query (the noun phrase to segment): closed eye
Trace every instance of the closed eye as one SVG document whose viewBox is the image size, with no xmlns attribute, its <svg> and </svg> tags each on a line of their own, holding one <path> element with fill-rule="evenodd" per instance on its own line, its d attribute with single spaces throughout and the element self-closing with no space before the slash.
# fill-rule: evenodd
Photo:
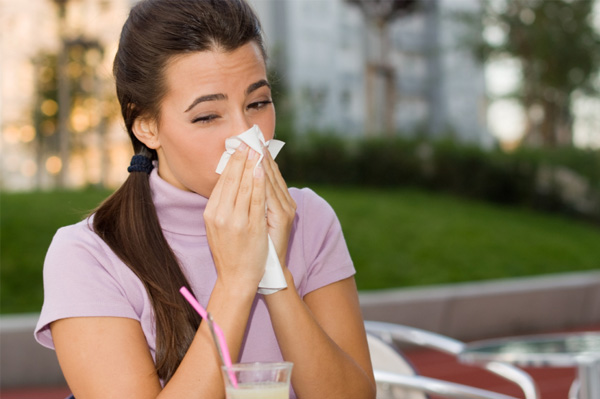
<svg viewBox="0 0 600 399">
<path fill-rule="evenodd" d="M 218 118 L 219 116 L 215 114 L 211 114 L 209 115 L 203 116 L 195 118 L 192 121 L 192 123 L 208 123 Z"/>
<path fill-rule="evenodd" d="M 265 100 L 263 101 L 255 102 L 248 105 L 248 108 L 251 109 L 257 110 L 263 108 L 268 105 L 273 103 L 272 100 Z"/>
</svg>

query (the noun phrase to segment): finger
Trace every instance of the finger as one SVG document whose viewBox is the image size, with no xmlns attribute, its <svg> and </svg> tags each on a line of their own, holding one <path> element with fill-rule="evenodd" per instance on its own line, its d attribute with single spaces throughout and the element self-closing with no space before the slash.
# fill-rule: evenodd
<svg viewBox="0 0 600 399">
<path fill-rule="evenodd" d="M 217 183 L 219 187 L 219 194 L 218 203 L 224 205 L 232 207 L 234 206 L 241 179 L 242 177 L 249 151 L 249 148 L 243 141 L 232 155 L 225 168 L 220 178 Z"/>
<path fill-rule="evenodd" d="M 282 208 L 281 197 L 277 193 L 276 187 L 275 189 L 272 179 L 268 175 L 265 170 L 266 193 L 268 210 L 269 212 L 274 211 L 280 211 Z M 267 169 L 264 166 L 263 169 Z"/>
<path fill-rule="evenodd" d="M 239 220 L 247 220 L 249 212 L 251 198 L 253 191 L 254 180 L 253 176 L 256 165 L 259 158 L 259 154 L 250 148 L 244 167 L 235 201 L 235 207 L 234 212 L 238 218 L 244 218 Z"/>
<path fill-rule="evenodd" d="M 266 192 L 267 180 L 261 163 L 256 168 L 253 174 L 253 188 L 252 192 L 249 217 L 251 221 L 259 226 L 265 226 L 266 222 L 265 214 Z"/>
<path fill-rule="evenodd" d="M 294 202 L 290 194 L 286 183 L 281 174 L 277 165 L 271 156 L 267 148 L 264 149 L 265 156 L 263 161 L 266 175 L 273 186 L 273 192 L 282 203 L 286 203 L 292 205 Z"/>
<path fill-rule="evenodd" d="M 211 193 L 210 194 L 209 200 L 206 208 L 207 210 L 219 204 L 223 185 L 224 181 L 223 174 L 221 174 L 221 175 L 217 181 Z"/>
<path fill-rule="evenodd" d="M 267 173 L 268 166 L 267 168 L 266 162 L 264 166 L 265 172 L 266 188 L 267 202 L 268 212 L 280 213 L 283 209 L 283 204 L 286 203 L 286 198 L 281 192 L 280 188 L 274 180 L 274 175 L 273 177 L 271 173 Z"/>
<path fill-rule="evenodd" d="M 267 162 L 272 176 L 279 187 L 286 195 L 289 195 L 288 187 L 281 173 L 277 164 L 272 157 L 268 149 L 265 149 L 265 158 L 267 158 Z M 291 199 L 291 196 L 288 198 Z"/>
</svg>

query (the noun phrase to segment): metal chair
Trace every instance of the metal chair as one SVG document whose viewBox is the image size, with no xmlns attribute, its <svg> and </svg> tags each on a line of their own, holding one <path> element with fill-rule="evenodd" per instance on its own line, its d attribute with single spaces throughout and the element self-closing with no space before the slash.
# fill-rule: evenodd
<svg viewBox="0 0 600 399">
<path fill-rule="evenodd" d="M 418 375 L 408 361 L 397 351 L 393 345 L 400 343 L 432 349 L 455 356 L 461 353 L 464 347 L 463 342 L 438 334 L 420 329 L 397 324 L 371 321 L 366 321 L 365 325 L 377 387 L 377 399 L 420 399 L 425 398 L 427 393 L 449 398 L 482 399 L 515 399 L 509 396 L 473 387 Z M 482 365 L 483 368 L 518 385 L 524 393 L 526 399 L 539 399 L 539 392 L 532 378 L 524 371 L 514 366 L 499 362 L 490 362 Z"/>
</svg>

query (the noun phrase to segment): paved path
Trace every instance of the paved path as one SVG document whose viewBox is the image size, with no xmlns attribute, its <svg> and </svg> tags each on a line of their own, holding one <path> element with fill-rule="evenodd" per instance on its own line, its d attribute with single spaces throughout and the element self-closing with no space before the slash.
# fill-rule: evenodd
<svg viewBox="0 0 600 399">
<path fill-rule="evenodd" d="M 519 398 L 524 398 L 522 391 L 514 384 L 492 374 L 475 367 L 467 366 L 458 363 L 451 357 L 447 355 L 425 351 L 406 354 L 421 374 L 432 377 L 494 391 Z M 569 388 L 575 377 L 575 368 L 524 368 L 536 382 L 540 391 L 541 399 L 567 399 Z"/>
<path fill-rule="evenodd" d="M 524 397 L 522 392 L 516 385 L 490 373 L 473 366 L 468 366 L 458 363 L 452 356 L 429 350 L 415 351 L 405 353 L 420 373 L 427 376 L 487 389 L 520 398 Z M 529 367 L 523 369 L 532 376 L 539 388 L 541 399 L 568 399 L 568 391 L 575 377 L 576 368 L 539 368 Z M 550 332 L 578 331 L 600 331 L 600 325 L 592 325 L 588 327 Z"/>
</svg>

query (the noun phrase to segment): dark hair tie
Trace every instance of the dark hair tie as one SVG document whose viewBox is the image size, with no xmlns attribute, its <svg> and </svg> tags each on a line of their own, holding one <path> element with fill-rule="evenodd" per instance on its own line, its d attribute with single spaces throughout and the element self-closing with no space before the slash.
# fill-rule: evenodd
<svg viewBox="0 0 600 399">
<path fill-rule="evenodd" d="M 151 159 L 143 155 L 134 155 L 131 160 L 130 166 L 127 168 L 128 172 L 144 172 L 148 174 L 153 170 L 153 164 Z"/>
</svg>

